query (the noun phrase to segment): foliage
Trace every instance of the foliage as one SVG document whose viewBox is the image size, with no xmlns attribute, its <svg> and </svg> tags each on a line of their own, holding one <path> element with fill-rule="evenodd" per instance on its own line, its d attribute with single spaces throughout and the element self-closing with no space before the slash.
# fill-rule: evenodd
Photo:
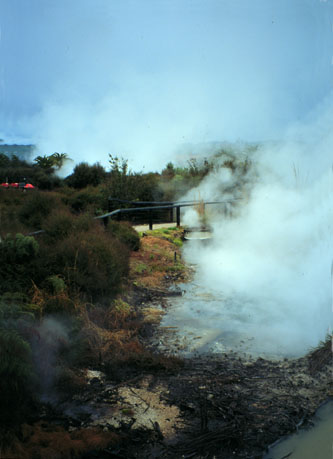
<svg viewBox="0 0 333 459">
<path fill-rule="evenodd" d="M 130 172 L 128 168 L 128 160 L 127 160 L 122 157 L 118 158 L 117 156 L 113 156 L 109 153 L 109 158 L 110 172 L 111 176 L 116 175 L 123 176 L 127 176 Z"/>
<path fill-rule="evenodd" d="M 33 371 L 31 351 L 30 347 L 27 341 L 23 339 L 17 331 L 12 329 L 0 328 L 0 425 L 5 426 L 9 424 L 16 424 L 18 420 L 22 415 L 28 403 L 31 399 L 31 391 L 35 376 Z"/>
<path fill-rule="evenodd" d="M 34 238 L 30 236 L 25 236 L 21 234 L 16 234 L 16 236 L 7 235 L 7 236 L 0 246 L 1 260 L 5 263 L 21 263 L 27 261 L 32 258 L 36 256 L 38 252 L 38 244 Z"/>
<path fill-rule="evenodd" d="M 70 432 L 62 426 L 53 424 L 43 420 L 32 425 L 28 424 L 22 424 L 19 434 L 15 439 L 13 438 L 10 446 L 6 445 L 1 450 L 3 458 L 22 459 L 60 459 L 71 459 L 105 457 L 103 452 L 108 447 L 113 450 L 118 443 L 119 445 L 123 439 L 113 432 L 105 431 L 100 428 L 79 428 Z"/>
<path fill-rule="evenodd" d="M 38 244 L 34 238 L 29 236 L 24 236 L 21 234 L 17 234 L 13 236 L 9 234 L 5 238 L 0 245 L 0 294 L 7 292 L 21 291 L 26 293 L 31 287 L 31 276 L 34 264 L 36 260 L 39 249 Z"/>
<path fill-rule="evenodd" d="M 52 190 L 61 186 L 63 181 L 60 177 L 54 174 L 52 169 L 47 170 L 39 168 L 36 168 L 34 174 L 31 174 L 31 182 L 40 189 L 43 190 Z"/>
<path fill-rule="evenodd" d="M 11 296 L 7 294 L 0 297 L 0 427 L 11 425 L 15 425 L 26 413 L 28 406 L 32 401 L 32 394 L 33 384 L 36 384 L 36 376 L 33 369 L 33 365 L 31 349 L 26 336 L 31 324 L 32 314 L 27 313 L 26 303 L 22 308 L 17 302 L 27 300 L 21 295 Z"/>
<path fill-rule="evenodd" d="M 88 298 L 95 299 L 114 294 L 119 291 L 122 278 L 128 273 L 128 267 L 129 251 L 124 245 L 113 236 L 105 232 L 101 225 L 96 222 L 95 226 L 88 231 L 76 232 L 71 232 L 65 237 L 54 240 L 52 245 L 48 244 L 48 240 L 41 239 L 41 246 L 39 262 L 41 269 L 39 279 L 35 279 L 40 282 L 52 273 L 63 278 L 71 293 L 75 294 L 79 293 Z"/>
<path fill-rule="evenodd" d="M 56 152 L 51 155 L 49 155 L 37 156 L 34 160 L 34 161 L 37 165 L 43 169 L 49 169 L 53 168 L 60 169 L 66 161 L 71 161 L 67 154 L 65 153 L 58 153 Z"/>
<path fill-rule="evenodd" d="M 105 191 L 105 189 L 100 186 L 92 186 L 90 185 L 81 190 L 77 191 L 70 190 L 72 191 L 68 196 L 64 197 L 64 202 L 69 205 L 72 211 L 76 213 L 88 212 L 93 215 L 97 215 L 107 210 L 107 194 Z"/>
<path fill-rule="evenodd" d="M 50 169 L 52 168 L 54 164 L 53 160 L 51 156 L 43 155 L 45 156 L 37 156 L 34 160 L 34 161 L 37 165 L 43 169 Z"/>
<path fill-rule="evenodd" d="M 57 209 L 45 219 L 42 223 L 41 227 L 45 232 L 44 239 L 50 243 L 54 243 L 55 241 L 64 239 L 72 232 L 75 230 L 75 224 L 76 220 L 74 216 L 66 209 Z"/>
<path fill-rule="evenodd" d="M 159 185 L 163 191 L 165 200 L 174 200 L 178 199 L 185 194 L 192 188 L 198 186 L 201 181 L 214 167 L 214 160 L 209 160 L 205 158 L 201 160 L 195 158 L 191 158 L 187 161 L 187 165 L 182 167 L 176 167 L 173 163 L 169 162 L 166 167 L 162 171 Z"/>
<path fill-rule="evenodd" d="M 55 170 L 58 169 L 60 164 L 69 159 L 66 154 L 55 153 L 50 156 L 38 156 L 33 164 L 15 155 L 10 156 L 4 153 L 0 153 L 0 179 L 2 182 L 7 181 L 10 183 L 17 182 L 29 182 L 41 189 L 53 189 L 61 185 L 62 181 L 59 177 L 54 174 Z M 66 158 L 65 158 L 61 155 L 66 155 Z M 33 192 L 30 189 L 29 192 Z"/>
<path fill-rule="evenodd" d="M 146 174 L 140 173 L 133 173 L 128 167 L 128 161 L 123 158 L 114 157 L 109 155 L 110 172 L 108 177 L 107 188 L 108 196 L 115 198 L 132 201 L 139 200 L 146 201 L 159 200 L 162 196 L 161 192 L 158 185 L 159 178 L 159 174 L 150 173 Z"/>
<path fill-rule="evenodd" d="M 66 181 L 69 186 L 77 189 L 81 189 L 86 187 L 89 185 L 96 186 L 100 184 L 105 180 L 107 175 L 105 169 L 98 163 L 91 165 L 85 162 L 82 162 L 75 166 L 72 174 L 66 178 Z"/>
<path fill-rule="evenodd" d="M 139 250 L 140 246 L 140 237 L 136 230 L 127 222 L 117 222 L 112 220 L 108 222 L 107 231 L 114 235 L 123 243 L 128 246 L 129 250 L 135 251 Z"/>
<path fill-rule="evenodd" d="M 53 276 L 49 276 L 46 280 L 48 282 L 51 292 L 57 294 L 63 293 L 66 289 L 66 284 L 65 282 L 60 276 L 56 275 L 51 275 Z"/>
<path fill-rule="evenodd" d="M 19 214 L 19 218 L 21 222 L 32 229 L 36 230 L 40 229 L 45 218 L 49 216 L 52 210 L 55 208 L 56 202 L 55 196 L 49 193 L 45 193 L 37 191 L 30 195 L 29 195 L 22 205 Z"/>
</svg>

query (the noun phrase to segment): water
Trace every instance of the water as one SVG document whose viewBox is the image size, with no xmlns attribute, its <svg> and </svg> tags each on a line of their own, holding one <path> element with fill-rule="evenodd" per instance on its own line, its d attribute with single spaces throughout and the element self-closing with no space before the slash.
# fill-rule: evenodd
<svg viewBox="0 0 333 459">
<path fill-rule="evenodd" d="M 283 441 L 279 442 L 269 453 L 264 456 L 264 459 L 281 459 L 287 457 L 291 459 L 333 459 L 333 401 L 330 401 L 321 407 L 317 412 L 314 421 L 314 426 L 308 430 L 302 430 Z"/>
<path fill-rule="evenodd" d="M 256 357 L 261 356 L 271 359 L 280 359 L 284 357 L 298 357 L 304 355 L 304 347 L 297 347 L 297 332 L 295 336 L 295 345 L 290 347 L 290 338 L 286 339 L 286 345 L 281 347 L 281 343 L 275 341 L 270 322 L 259 321 L 255 314 L 251 314 L 252 306 L 238 298 L 231 299 L 223 296 L 221 292 L 213 291 L 193 283 L 180 286 L 187 291 L 182 297 L 171 298 L 167 313 L 162 320 L 161 327 L 165 327 L 160 338 L 160 344 L 161 350 L 171 351 L 188 356 L 203 353 L 235 352 Z M 284 458 L 297 459 L 333 459 L 333 401 L 322 406 L 317 412 L 314 421 L 314 427 L 309 430 L 301 430 L 296 434 L 278 443 L 263 459 L 280 459 Z"/>
</svg>

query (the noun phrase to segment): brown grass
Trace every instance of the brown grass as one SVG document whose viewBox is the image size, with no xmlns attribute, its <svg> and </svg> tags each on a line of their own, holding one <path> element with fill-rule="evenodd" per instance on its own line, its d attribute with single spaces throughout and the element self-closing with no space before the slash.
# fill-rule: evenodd
<svg viewBox="0 0 333 459">
<path fill-rule="evenodd" d="M 75 459 L 94 450 L 103 450 L 109 446 L 114 445 L 120 442 L 121 438 L 113 432 L 105 432 L 101 429 L 93 428 L 78 429 L 70 433 L 60 426 L 56 426 L 42 421 L 32 425 L 24 424 L 21 429 L 21 440 L 16 439 L 12 444 L 10 448 L 3 450 L 1 457 L 27 459 Z"/>
<path fill-rule="evenodd" d="M 130 260 L 130 279 L 138 285 L 147 288 L 160 289 L 165 287 L 165 276 L 171 272 L 175 266 L 175 253 L 178 264 L 181 257 L 180 248 L 172 242 L 172 238 L 180 237 L 182 230 L 172 231 L 170 240 L 166 235 L 161 234 L 157 236 L 153 234 L 142 237 L 141 242 L 141 249 L 137 252 L 132 252 Z"/>
</svg>

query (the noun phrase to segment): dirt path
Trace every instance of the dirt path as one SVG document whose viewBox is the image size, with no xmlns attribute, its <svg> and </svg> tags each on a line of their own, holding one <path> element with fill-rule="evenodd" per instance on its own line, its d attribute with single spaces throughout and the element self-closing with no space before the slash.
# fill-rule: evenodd
<svg viewBox="0 0 333 459">
<path fill-rule="evenodd" d="M 170 228 L 174 228 L 177 226 L 176 223 L 162 223 L 158 224 L 153 224 L 153 230 L 157 229 Z M 134 225 L 133 227 L 136 231 L 141 232 L 150 230 L 149 229 L 149 225 L 147 224 L 143 225 Z"/>
</svg>

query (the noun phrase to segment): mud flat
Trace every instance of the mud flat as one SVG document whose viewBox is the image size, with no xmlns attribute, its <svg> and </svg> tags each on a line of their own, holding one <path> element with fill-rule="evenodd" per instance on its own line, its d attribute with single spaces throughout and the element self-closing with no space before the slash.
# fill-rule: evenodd
<svg viewBox="0 0 333 459">
<path fill-rule="evenodd" d="M 150 370 L 118 384 L 101 374 L 87 380 L 86 389 L 62 409 L 70 429 L 86 429 L 97 428 L 116 435 L 120 439 L 117 446 L 100 451 L 96 457 L 140 458 L 262 458 L 269 445 L 284 436 L 296 431 L 310 420 L 319 405 L 333 394 L 331 366 L 323 358 L 319 366 L 313 363 L 319 361 L 318 356 L 311 355 L 298 359 L 275 361 L 261 359 L 242 359 L 235 353 L 224 354 L 186 359 L 180 364 L 165 371 Z M 50 413 L 45 415 L 45 420 L 53 418 Z"/>
</svg>

